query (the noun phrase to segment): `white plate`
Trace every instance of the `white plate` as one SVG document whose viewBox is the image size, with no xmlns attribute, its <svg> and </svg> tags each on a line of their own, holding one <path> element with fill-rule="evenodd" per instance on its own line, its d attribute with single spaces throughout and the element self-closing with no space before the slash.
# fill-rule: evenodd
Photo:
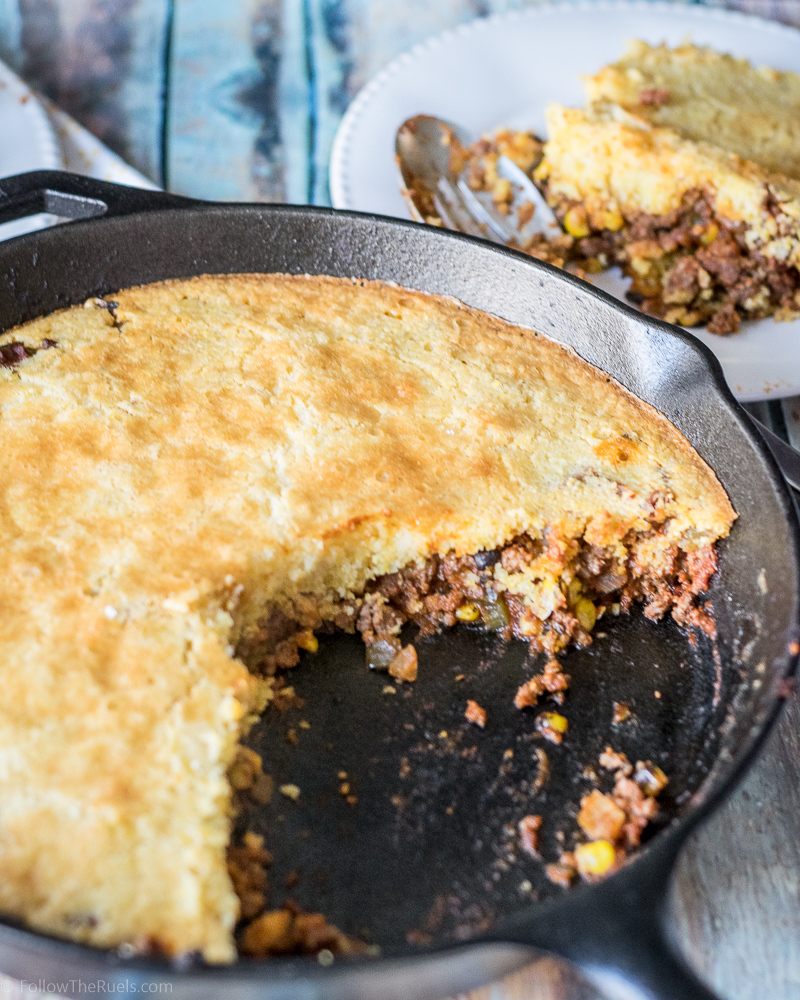
<svg viewBox="0 0 800 1000">
<path fill-rule="evenodd" d="M 62 165 L 58 144 L 47 116 L 33 93 L 4 63 L 0 62 L 0 157 L 0 178 L 38 169 L 59 169 Z M 0 225 L 0 241 L 48 225 L 49 217 L 41 215 Z"/>
<path fill-rule="evenodd" d="M 334 142 L 330 168 L 331 199 L 334 207 L 409 218 L 399 190 L 394 158 L 394 137 L 399 124 L 416 113 L 429 113 L 457 123 L 478 135 L 504 125 L 544 132 L 544 109 L 548 101 L 583 106 L 584 96 L 578 75 L 591 73 L 622 56 L 625 39 L 640 38 L 652 43 L 679 44 L 688 34 L 693 42 L 750 59 L 752 63 L 800 73 L 800 31 L 771 22 L 719 9 L 655 2 L 595 1 L 539 7 L 478 20 L 428 40 L 392 62 L 363 88 L 344 116 Z M 696 330 L 691 331 L 714 351 L 737 398 L 746 401 L 800 394 L 800 321 L 779 324 L 770 319 L 743 324 L 741 333 L 724 338 Z M 621 297 L 625 285 L 610 272 L 594 283 Z"/>
</svg>

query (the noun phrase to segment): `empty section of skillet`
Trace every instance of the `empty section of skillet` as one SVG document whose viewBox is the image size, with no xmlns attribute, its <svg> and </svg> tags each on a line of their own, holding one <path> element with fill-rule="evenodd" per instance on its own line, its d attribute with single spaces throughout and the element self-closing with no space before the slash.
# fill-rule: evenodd
<svg viewBox="0 0 800 1000">
<path fill-rule="evenodd" d="M 608 792 L 614 779 L 598 766 L 598 757 L 608 743 L 634 761 L 651 760 L 667 773 L 671 782 L 660 798 L 661 812 L 650 832 L 660 830 L 679 814 L 703 779 L 716 752 L 724 705 L 714 699 L 717 670 L 712 643 L 703 635 L 695 646 L 671 620 L 655 624 L 636 613 L 601 620 L 593 647 L 569 652 L 563 665 L 573 678 L 564 706 L 543 699 L 537 709 L 520 711 L 512 703 L 517 686 L 542 667 L 543 657 L 530 659 L 526 643 L 504 641 L 463 625 L 416 641 L 420 672 L 414 685 L 399 685 L 384 673 L 364 670 L 362 645 L 352 636 L 321 637 L 319 654 L 305 657 L 287 679 L 303 703 L 281 712 L 271 706 L 244 742 L 261 755 L 276 789 L 269 803 L 261 806 L 244 793 L 239 800 L 238 836 L 247 829 L 262 834 L 275 859 L 269 873 L 268 909 L 282 906 L 288 898 L 307 910 L 320 910 L 341 929 L 393 954 L 471 937 L 490 928 L 497 919 L 564 892 L 545 876 L 545 866 L 581 839 L 576 819 L 581 797 L 597 786 Z M 540 711 L 556 709 L 567 717 L 571 725 L 562 745 L 554 746 L 535 732 L 534 720 Z M 539 861 L 521 851 L 517 823 L 527 814 L 542 815 Z M 463 718 L 468 698 L 487 709 L 487 726 L 483 731 Z M 630 719 L 613 725 L 614 702 L 629 704 Z M 538 788 L 541 763 L 536 750 L 546 752 L 550 775 Z M 277 791 L 287 783 L 301 789 L 296 802 Z M 340 789 L 346 781 L 351 800 Z"/>
</svg>

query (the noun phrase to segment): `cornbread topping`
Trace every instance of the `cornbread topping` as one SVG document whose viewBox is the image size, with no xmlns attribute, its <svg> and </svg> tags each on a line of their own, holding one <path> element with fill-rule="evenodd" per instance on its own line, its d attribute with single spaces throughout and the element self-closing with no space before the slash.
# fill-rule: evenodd
<svg viewBox="0 0 800 1000">
<path fill-rule="evenodd" d="M 549 140 L 536 175 L 568 233 L 575 238 L 577 255 L 601 260 L 602 264 L 620 263 L 633 280 L 632 293 L 647 312 L 687 326 L 708 323 L 710 332 L 727 333 L 737 330 L 740 316 L 758 318 L 770 315 L 791 320 L 800 313 L 800 181 L 777 175 L 708 143 L 688 141 L 668 128 L 651 125 L 612 105 L 594 104 L 584 111 L 553 106 L 548 111 Z"/>
<path fill-rule="evenodd" d="M 507 155 L 538 184 L 565 231 L 554 239 L 539 234 L 512 244 L 533 256 L 585 276 L 618 264 L 632 281 L 628 297 L 647 313 L 686 326 L 706 325 L 710 333 L 736 333 L 742 319 L 797 319 L 800 311 L 800 76 L 752 66 L 746 61 L 688 44 L 672 49 L 634 41 L 620 61 L 583 80 L 589 102 L 583 110 L 552 105 L 547 109 L 547 143 L 531 133 L 501 131 L 464 151 L 466 183 L 475 191 L 491 191 L 496 212 L 507 215 L 512 199 L 511 185 L 496 174 L 497 157 Z M 520 231 L 529 218 L 523 204 L 516 214 Z"/>
<path fill-rule="evenodd" d="M 315 647 L 315 629 L 334 626 L 362 632 L 371 664 L 392 668 L 396 681 L 412 680 L 417 658 L 397 640 L 404 620 L 428 629 L 462 620 L 521 637 L 553 655 L 571 642 L 588 643 L 597 616 L 642 600 L 651 618 L 670 610 L 682 622 L 713 630 L 701 597 L 716 566 L 714 543 L 727 534 L 736 515 L 714 474 L 667 419 L 569 350 L 534 333 L 448 300 L 374 282 L 274 275 L 229 275 L 143 286 L 40 319 L 3 334 L 0 350 L 15 344 L 12 363 L 0 368 L 0 407 L 4 428 L 0 538 L 5 570 L 0 582 L 3 703 L 0 707 L 0 910 L 33 928 L 95 945 L 199 954 L 212 963 L 235 959 L 234 928 L 241 911 L 261 922 L 246 937 L 250 952 L 344 941 L 319 915 L 258 910 L 268 852 L 256 840 L 231 857 L 241 905 L 226 867 L 232 786 L 273 791 L 257 760 L 236 751 L 239 738 L 280 687 L 275 673 Z M 541 683 L 562 691 L 567 681 L 555 664 Z"/>
<path fill-rule="evenodd" d="M 748 61 L 692 44 L 651 46 L 640 39 L 628 42 L 626 53 L 617 63 L 603 67 L 596 75 L 583 78 L 588 102 L 617 105 L 656 126 L 668 128 L 682 137 L 695 142 L 713 141 L 715 146 L 758 164 L 768 171 L 800 179 L 800 76 L 766 67 L 753 67 Z"/>
</svg>

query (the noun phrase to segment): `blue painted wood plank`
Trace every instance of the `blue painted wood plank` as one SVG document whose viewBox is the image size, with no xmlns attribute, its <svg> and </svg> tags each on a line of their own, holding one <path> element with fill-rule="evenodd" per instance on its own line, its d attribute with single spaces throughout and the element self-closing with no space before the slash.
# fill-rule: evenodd
<svg viewBox="0 0 800 1000">
<path fill-rule="evenodd" d="M 282 0 L 263 0 L 256 13 L 252 31 L 253 51 L 259 67 L 259 77 L 239 95 L 241 102 L 259 117 L 259 132 L 255 144 L 253 163 L 253 180 L 258 201 L 285 201 L 285 171 L 283 141 L 281 129 L 280 96 L 283 32 Z"/>
<path fill-rule="evenodd" d="M 18 0 L 0 0 L 0 58 L 18 73 L 22 70 L 23 57 L 22 42 L 22 20 Z"/>
<path fill-rule="evenodd" d="M 349 101 L 349 80 L 353 65 L 350 51 L 351 25 L 347 0 L 307 0 L 307 23 L 311 98 L 313 113 L 313 133 L 308 166 L 309 185 L 308 200 L 315 204 L 329 205 L 328 166 L 331 148 L 336 131 Z"/>
<path fill-rule="evenodd" d="M 464 23 L 488 12 L 485 0 L 405 0 L 401 3 L 394 0 L 348 0 L 350 27 L 352 67 L 348 83 L 349 91 L 352 96 L 376 73 L 394 58 L 430 36 Z"/>
<path fill-rule="evenodd" d="M 220 3 L 215 0 L 175 0 L 172 47 L 171 80 L 168 114 L 167 171 L 170 189 L 185 194 L 216 200 L 256 200 L 260 193 L 254 178 L 255 148 L 260 135 L 263 117 L 244 99 L 262 80 L 261 68 L 255 54 L 253 32 L 261 4 L 258 0 L 242 0 L 236 3 Z"/>
<path fill-rule="evenodd" d="M 313 138 L 313 121 L 307 39 L 307 9 L 303 0 L 285 0 L 282 9 L 282 45 L 281 52 L 279 125 L 282 139 L 284 163 L 284 193 L 286 202 L 306 204 L 309 200 L 309 155 Z"/>
<path fill-rule="evenodd" d="M 159 185 L 164 183 L 162 156 L 162 128 L 164 120 L 166 75 L 167 38 L 171 8 L 171 0 L 137 0 L 130 6 L 127 17 L 127 64 L 121 76 L 117 97 L 123 122 L 124 142 L 129 163 Z"/>
<path fill-rule="evenodd" d="M 109 0 L 101 4 L 93 0 L 0 0 L 0 24 L 5 45 L 18 48 L 11 59 L 29 82 L 43 92 L 126 160 L 158 182 L 162 115 L 163 63 L 161 56 L 168 0 Z"/>
</svg>

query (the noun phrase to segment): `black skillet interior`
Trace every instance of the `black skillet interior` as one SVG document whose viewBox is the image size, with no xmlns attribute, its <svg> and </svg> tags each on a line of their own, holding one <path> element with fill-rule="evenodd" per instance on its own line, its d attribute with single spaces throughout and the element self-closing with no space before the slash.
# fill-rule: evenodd
<svg viewBox="0 0 800 1000">
<path fill-rule="evenodd" d="M 544 817 L 540 843 L 543 858 L 553 862 L 576 842 L 579 799 L 597 785 L 592 768 L 607 792 L 614 781 L 598 767 L 598 757 L 608 743 L 634 761 L 652 759 L 671 777 L 663 800 L 663 823 L 678 814 L 702 780 L 719 748 L 707 735 L 721 724 L 727 706 L 713 707 L 715 670 L 710 642 L 702 640 L 694 650 L 671 620 L 655 626 L 639 614 L 599 621 L 596 642 L 589 650 L 569 652 L 564 661 L 573 681 L 564 708 L 543 700 L 535 711 L 520 712 L 512 705 L 515 691 L 545 660 L 529 658 L 524 642 L 507 643 L 462 625 L 417 643 L 420 678 L 412 685 L 391 684 L 385 674 L 366 673 L 361 640 L 343 635 L 322 639 L 320 653 L 307 657 L 288 679 L 305 704 L 282 712 L 271 707 L 245 741 L 261 754 L 276 785 L 296 784 L 303 792 L 296 804 L 276 792 L 267 806 L 244 800 L 237 827 L 262 833 L 276 859 L 271 871 L 273 906 L 288 896 L 309 909 L 319 909 L 348 932 L 381 944 L 384 953 L 407 953 L 409 941 L 429 945 L 467 938 L 536 901 L 560 896 L 564 892 L 545 877 L 543 864 L 520 852 L 517 822 L 530 812 Z M 559 747 L 545 741 L 534 730 L 534 717 L 547 710 L 563 712 L 570 722 L 569 735 Z M 468 697 L 487 710 L 488 724 L 483 732 L 463 718 Z M 613 725 L 614 701 L 631 705 L 631 720 Z M 550 774 L 538 790 L 536 780 Z"/>
<path fill-rule="evenodd" d="M 576 279 L 522 255 L 464 237 L 394 220 L 289 206 L 209 205 L 106 185 L 65 174 L 40 174 L 0 181 L 0 220 L 44 209 L 75 217 L 108 214 L 105 218 L 44 231 L 0 245 L 0 328 L 137 283 L 208 273 L 271 271 L 377 278 L 457 299 L 563 341 L 670 417 L 716 471 L 740 516 L 731 538 L 720 545 L 721 570 L 711 589 L 720 639 L 691 641 L 670 621 L 654 624 L 637 615 L 600 620 L 591 649 L 570 652 L 564 661 L 573 681 L 564 709 L 571 728 L 561 747 L 533 735 L 533 713 L 516 711 L 511 704 L 517 685 L 540 667 L 520 643 L 505 644 L 465 626 L 419 642 L 420 676 L 415 685 L 386 692 L 387 677 L 365 671 L 360 643 L 344 635 L 324 638 L 318 655 L 306 657 L 290 679 L 305 704 L 282 713 L 270 709 L 247 741 L 262 753 L 276 784 L 292 783 L 302 788 L 297 804 L 277 793 L 267 806 L 244 802 L 237 828 L 261 831 L 274 854 L 270 906 L 288 897 L 327 916 L 345 930 L 381 945 L 384 954 L 403 956 L 514 926 L 513 940 L 538 911 L 557 921 L 562 892 L 544 877 L 542 864 L 520 854 L 513 827 L 528 812 L 543 815 L 542 854 L 549 861 L 574 842 L 579 798 L 593 786 L 598 754 L 608 742 L 634 759 L 658 762 L 670 779 L 659 829 L 673 828 L 653 841 L 675 844 L 755 748 L 778 703 L 778 684 L 794 665 L 786 644 L 798 618 L 797 528 L 792 503 L 771 458 L 726 389 L 717 363 L 695 340 L 621 305 Z M 306 975 L 296 961 L 241 964 L 223 974 L 227 984 L 242 975 L 271 979 Z M 462 718 L 466 698 L 475 698 L 490 714 L 487 729 L 481 732 Z M 627 702 L 633 710 L 631 721 L 613 725 L 613 702 Z M 537 790 L 538 750 L 547 754 L 551 777 Z M 605 883 L 609 888 L 635 876 L 639 861 Z M 435 987 L 443 994 L 466 986 L 453 977 Z M 500 971 L 487 963 L 486 978 Z"/>
</svg>

